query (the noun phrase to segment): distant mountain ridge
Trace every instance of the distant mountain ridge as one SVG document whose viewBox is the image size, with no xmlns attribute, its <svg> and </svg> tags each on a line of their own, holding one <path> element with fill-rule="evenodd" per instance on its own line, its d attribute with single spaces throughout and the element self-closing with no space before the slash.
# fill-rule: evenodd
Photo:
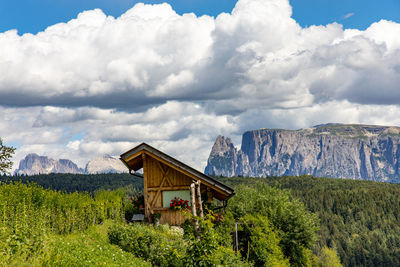
<svg viewBox="0 0 400 267">
<path fill-rule="evenodd" d="M 83 169 L 80 168 L 74 163 L 70 160 L 66 159 L 62 159 L 56 160 L 49 158 L 46 156 L 40 156 L 34 153 L 27 155 L 24 159 L 20 161 L 19 167 L 15 172 L 16 175 L 23 175 L 21 174 L 28 175 L 40 174 L 57 173 L 83 173 Z"/>
<path fill-rule="evenodd" d="M 127 168 L 120 160 L 113 157 L 109 155 L 105 155 L 102 157 L 100 157 L 93 159 L 87 163 L 85 169 L 85 173 L 89 174 L 104 173 L 123 173 L 128 172 Z"/>
<path fill-rule="evenodd" d="M 245 132 L 242 137 L 241 149 L 236 149 L 230 138 L 219 136 L 213 146 L 204 172 L 209 175 L 236 176 L 253 176 L 257 177 L 268 176 L 300 175 L 308 174 L 320 177 L 347 178 L 381 181 L 400 181 L 400 127 L 353 124 L 333 124 L 316 125 L 310 128 L 297 130 L 271 129 L 263 129 Z"/>
<path fill-rule="evenodd" d="M 38 174 L 61 173 L 84 174 L 111 173 L 123 173 L 128 171 L 127 169 L 120 160 L 109 155 L 103 155 L 105 156 L 93 159 L 87 163 L 85 169 L 79 168 L 75 163 L 70 160 L 66 159 L 59 159 L 57 160 L 49 158 L 46 156 L 40 156 L 34 153 L 28 154 L 25 158 L 20 161 L 18 169 L 15 170 L 14 175 L 33 175 Z"/>
</svg>

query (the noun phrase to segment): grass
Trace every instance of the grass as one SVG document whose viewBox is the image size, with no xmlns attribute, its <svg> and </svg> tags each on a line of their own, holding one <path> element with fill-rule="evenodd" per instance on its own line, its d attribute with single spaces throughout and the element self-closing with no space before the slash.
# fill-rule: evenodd
<svg viewBox="0 0 400 267">
<path fill-rule="evenodd" d="M 36 255 L 31 255 L 28 257 L 24 254 L 19 254 L 11 256 L 7 258 L 0 255 L 0 266 L 151 266 L 151 264 L 135 257 L 132 253 L 126 252 L 117 246 L 110 244 L 107 235 L 108 228 L 116 223 L 108 220 L 103 223 L 104 224 L 91 226 L 86 231 L 72 233 L 67 235 L 57 235 L 51 234 L 45 237 L 43 241 L 44 246 L 42 250 L 38 251 Z"/>
</svg>

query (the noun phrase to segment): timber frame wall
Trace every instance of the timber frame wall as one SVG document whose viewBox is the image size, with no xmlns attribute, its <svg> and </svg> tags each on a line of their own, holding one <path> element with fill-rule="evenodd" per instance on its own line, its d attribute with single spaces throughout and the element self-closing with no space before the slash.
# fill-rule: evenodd
<svg viewBox="0 0 400 267">
<path fill-rule="evenodd" d="M 199 187 L 200 194 L 197 193 L 200 199 L 195 201 L 198 206 L 201 201 L 201 195 L 207 195 L 207 201 L 211 201 L 215 198 L 224 202 L 234 194 L 232 189 L 213 179 L 201 173 L 144 143 L 121 155 L 121 159 L 125 165 L 129 168 L 130 173 L 143 167 L 144 189 L 143 187 L 144 199 L 145 217 L 151 221 L 151 215 L 155 213 L 161 214 L 160 223 L 164 224 L 167 223 L 171 225 L 181 225 L 185 220 L 183 212 L 179 210 L 173 210 L 168 207 L 164 207 L 163 202 L 163 192 L 168 191 L 178 191 L 185 190 L 189 191 L 191 183 L 196 183 Z M 187 212 L 191 212 L 189 209 Z"/>
</svg>

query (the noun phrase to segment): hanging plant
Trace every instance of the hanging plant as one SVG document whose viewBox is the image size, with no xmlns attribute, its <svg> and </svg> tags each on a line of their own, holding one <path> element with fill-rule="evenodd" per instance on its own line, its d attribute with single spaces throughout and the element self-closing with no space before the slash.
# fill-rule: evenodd
<svg viewBox="0 0 400 267">
<path fill-rule="evenodd" d="M 137 194 L 136 196 L 132 197 L 131 198 L 132 201 L 135 207 L 140 209 L 144 207 L 144 197 L 142 193 Z"/>
<path fill-rule="evenodd" d="M 188 209 L 189 208 L 189 204 L 188 200 L 184 200 L 179 197 L 175 197 L 175 198 L 171 200 L 170 207 L 171 209 L 176 210 Z"/>
</svg>

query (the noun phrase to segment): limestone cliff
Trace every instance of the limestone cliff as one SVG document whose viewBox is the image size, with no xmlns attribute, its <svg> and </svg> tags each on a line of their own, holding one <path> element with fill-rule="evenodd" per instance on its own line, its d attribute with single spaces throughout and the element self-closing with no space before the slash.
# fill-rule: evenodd
<svg viewBox="0 0 400 267">
<path fill-rule="evenodd" d="M 308 174 L 320 177 L 348 178 L 381 181 L 400 181 L 400 128 L 396 127 L 365 125 L 326 124 L 299 130 L 263 129 L 243 133 L 241 149 L 237 150 L 229 138 L 219 136 L 216 141 L 211 151 L 205 173 L 211 175 L 234 176 L 254 176 L 258 177 L 267 176 L 299 175 Z"/>
<path fill-rule="evenodd" d="M 60 173 L 83 173 L 83 170 L 76 165 L 76 164 L 71 161 L 67 159 L 62 159 L 56 160 L 49 158 L 45 156 L 40 156 L 36 154 L 28 154 L 24 159 L 20 161 L 19 167 L 15 172 L 16 175 L 32 175 L 37 174 Z"/>
<path fill-rule="evenodd" d="M 46 156 L 40 156 L 36 154 L 32 153 L 33 154 L 28 154 L 25 158 L 21 160 L 19 164 L 19 168 L 13 173 L 16 175 L 33 175 L 38 174 L 61 173 L 84 174 L 111 173 L 119 173 L 128 172 L 128 170 L 119 159 L 111 156 L 107 155 L 93 159 L 87 163 L 85 169 L 79 168 L 75 163 L 70 160 L 66 159 L 53 159 Z"/>
</svg>

